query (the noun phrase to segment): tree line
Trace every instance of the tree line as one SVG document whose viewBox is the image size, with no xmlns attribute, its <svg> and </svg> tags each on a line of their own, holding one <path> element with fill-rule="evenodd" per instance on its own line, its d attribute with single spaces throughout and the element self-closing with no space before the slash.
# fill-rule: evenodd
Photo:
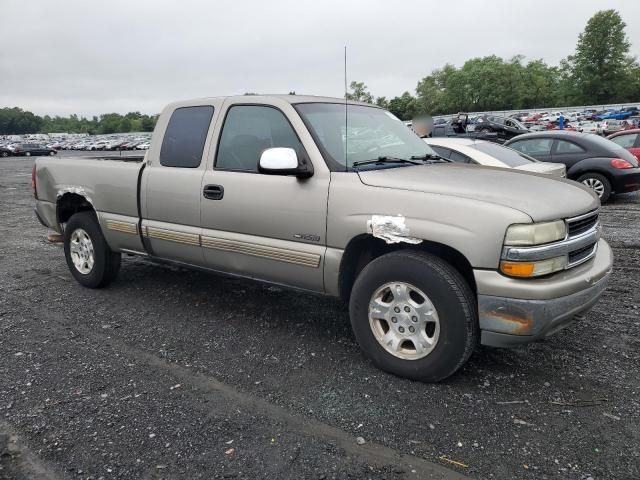
<svg viewBox="0 0 640 480">
<path fill-rule="evenodd" d="M 90 119 L 73 114 L 68 117 L 46 115 L 42 117 L 16 107 L 12 108 L 0 108 L 0 134 L 4 135 L 15 134 L 46 133 L 76 133 L 103 134 L 137 132 L 153 132 L 157 119 L 157 115 L 148 115 L 137 112 L 130 112 L 124 115 L 116 113 L 111 113 L 95 116 Z"/>
<path fill-rule="evenodd" d="M 415 90 L 415 95 L 407 91 L 393 98 L 373 97 L 364 82 L 351 82 L 347 98 L 374 104 L 384 107 L 403 120 L 409 120 L 420 114 L 427 113 L 432 115 L 449 114 L 465 111 L 488 111 L 511 110 L 577 105 L 601 105 L 615 103 L 636 102 L 640 101 L 640 66 L 635 57 L 630 55 L 630 43 L 625 32 L 626 24 L 616 10 L 604 10 L 596 13 L 588 22 L 583 32 L 579 35 L 575 53 L 562 60 L 558 66 L 550 66 L 540 59 L 526 61 L 521 55 L 506 60 L 495 55 L 467 60 L 461 67 L 448 64 L 419 80 Z"/>
</svg>

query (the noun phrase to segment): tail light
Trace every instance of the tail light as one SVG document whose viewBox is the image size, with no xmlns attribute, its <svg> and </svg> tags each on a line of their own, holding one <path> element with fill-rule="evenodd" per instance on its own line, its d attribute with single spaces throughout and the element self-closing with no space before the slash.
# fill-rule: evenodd
<svg viewBox="0 0 640 480">
<path fill-rule="evenodd" d="M 36 167 L 35 163 L 32 170 L 31 181 L 31 189 L 35 199 L 38 199 L 37 194 L 37 190 L 36 171 Z"/>
<path fill-rule="evenodd" d="M 615 158 L 611 160 L 611 164 L 613 168 L 620 169 L 626 169 L 633 168 L 632 164 L 626 160 L 622 159 Z"/>
</svg>

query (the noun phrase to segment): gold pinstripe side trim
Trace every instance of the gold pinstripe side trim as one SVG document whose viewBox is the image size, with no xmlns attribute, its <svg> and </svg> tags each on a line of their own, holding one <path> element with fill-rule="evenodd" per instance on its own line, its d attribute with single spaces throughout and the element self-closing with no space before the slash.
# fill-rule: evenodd
<svg viewBox="0 0 640 480">
<path fill-rule="evenodd" d="M 138 233 L 138 226 L 136 223 L 114 220 L 106 220 L 106 226 L 108 230 L 135 235 L 139 234 Z"/>
<path fill-rule="evenodd" d="M 185 244 L 219 250 L 259 257 L 314 268 L 318 268 L 320 264 L 321 256 L 317 254 L 261 245 L 247 242 L 210 237 L 147 226 L 142 226 L 142 232 L 145 237 Z"/>
<path fill-rule="evenodd" d="M 238 253 L 290 263 L 309 267 L 318 268 L 320 263 L 321 255 L 274 247 L 272 247 L 245 242 L 202 236 L 201 243 L 203 247 L 213 249 Z"/>
<path fill-rule="evenodd" d="M 144 226 L 143 232 L 146 237 L 169 241 L 196 246 L 200 246 L 200 235 L 173 231 L 154 227 Z"/>
</svg>

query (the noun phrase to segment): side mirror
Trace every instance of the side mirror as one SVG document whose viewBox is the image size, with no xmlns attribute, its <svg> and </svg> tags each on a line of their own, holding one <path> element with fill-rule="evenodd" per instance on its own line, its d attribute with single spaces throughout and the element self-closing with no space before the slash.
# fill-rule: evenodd
<svg viewBox="0 0 640 480">
<path fill-rule="evenodd" d="M 307 178 L 313 175 L 313 169 L 309 162 L 304 159 L 300 162 L 295 150 L 291 148 L 276 147 L 267 149 L 263 151 L 260 157 L 258 168 L 259 172 L 265 174 L 278 175 L 295 176 L 299 178 Z"/>
</svg>

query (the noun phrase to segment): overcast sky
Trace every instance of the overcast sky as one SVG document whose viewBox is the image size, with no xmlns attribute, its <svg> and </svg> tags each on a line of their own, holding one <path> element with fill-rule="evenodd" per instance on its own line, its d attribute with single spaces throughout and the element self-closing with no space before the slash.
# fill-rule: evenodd
<svg viewBox="0 0 640 480">
<path fill-rule="evenodd" d="M 236 94 L 247 92 L 313 94 L 343 96 L 343 47 L 348 47 L 348 79 L 366 82 L 374 95 L 392 97 L 406 90 L 413 92 L 419 79 L 448 62 L 460 66 L 466 59 L 493 54 L 508 58 L 518 53 L 554 64 L 574 51 L 577 38 L 589 18 L 599 9 L 616 8 L 625 20 L 634 55 L 640 55 L 640 0 L 435 0 L 409 1 L 371 0 L 361 1 L 339 0 L 309 1 L 267 0 L 263 1 L 131 0 L 0 0 L 0 106 L 19 106 L 39 114 L 93 114 L 134 111 L 157 113 L 169 101 L 187 98 Z"/>
</svg>

